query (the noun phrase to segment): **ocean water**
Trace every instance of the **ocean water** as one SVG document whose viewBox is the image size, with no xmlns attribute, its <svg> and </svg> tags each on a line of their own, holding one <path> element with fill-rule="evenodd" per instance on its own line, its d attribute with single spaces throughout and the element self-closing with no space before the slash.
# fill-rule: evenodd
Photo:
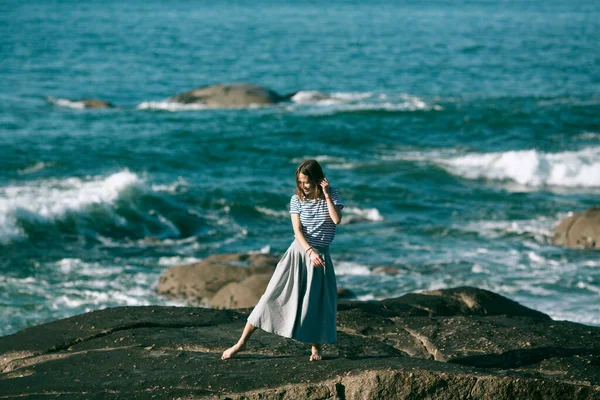
<svg viewBox="0 0 600 400">
<path fill-rule="evenodd" d="M 282 253 L 293 239 L 287 208 L 294 189 L 294 168 L 305 158 L 316 158 L 345 201 L 344 219 L 331 249 L 339 285 L 353 291 L 358 299 L 380 299 L 416 291 L 471 285 L 491 290 L 560 319 L 600 325 L 600 252 L 559 248 L 549 243 L 553 229 L 561 218 L 600 204 L 600 4 L 596 1 L 432 1 L 427 3 L 349 0 L 317 4 L 293 1 L 160 2 L 135 0 L 94 2 L 8 0 L 0 6 L 0 336 L 31 326 L 91 310 L 124 305 L 183 305 L 154 293 L 159 276 L 169 266 L 196 261 L 215 253 L 248 252 Z M 299 91 L 290 102 L 273 106 L 222 110 L 176 106 L 163 99 L 197 87 L 222 82 L 252 82 L 283 93 Z M 106 110 L 81 109 L 78 99 L 94 97 L 111 101 L 118 108 Z M 379 266 L 396 268 L 398 275 L 372 273 Z"/>
</svg>

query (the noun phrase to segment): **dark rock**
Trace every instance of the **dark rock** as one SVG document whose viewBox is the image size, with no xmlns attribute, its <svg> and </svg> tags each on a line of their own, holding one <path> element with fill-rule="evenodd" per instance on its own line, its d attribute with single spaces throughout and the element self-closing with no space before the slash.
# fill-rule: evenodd
<svg viewBox="0 0 600 400">
<path fill-rule="evenodd" d="M 600 328 L 573 323 L 556 321 L 493 293 L 472 288 L 456 289 L 412 294 L 379 302 L 339 302 L 337 344 L 324 347 L 325 358 L 319 362 L 309 362 L 309 345 L 258 330 L 253 336 L 246 351 L 229 360 L 221 361 L 221 352 L 237 341 L 251 309 L 223 310 L 180 307 L 124 307 L 101 310 L 37 326 L 0 338 L 0 398 L 135 399 L 160 398 L 237 399 L 492 399 L 600 399 Z"/>
<path fill-rule="evenodd" d="M 583 212 L 572 215 L 563 219 L 555 229 L 552 240 L 555 245 L 576 248 L 600 248 L 600 205 Z"/>
<path fill-rule="evenodd" d="M 198 88 L 185 93 L 179 94 L 168 99 L 170 101 L 185 104 L 202 104 L 211 107 L 247 107 L 253 105 L 270 105 L 287 100 L 294 94 L 283 96 L 267 88 L 255 85 L 244 83 L 233 83 L 207 86 Z"/>
<path fill-rule="evenodd" d="M 337 291 L 338 299 L 346 299 L 350 298 L 355 297 L 355 294 L 350 290 L 346 288 L 338 288 Z"/>
</svg>

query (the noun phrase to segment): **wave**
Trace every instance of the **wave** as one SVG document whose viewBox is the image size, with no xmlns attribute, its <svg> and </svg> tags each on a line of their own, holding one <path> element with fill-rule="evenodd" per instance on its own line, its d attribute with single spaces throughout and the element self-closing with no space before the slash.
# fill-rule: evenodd
<svg viewBox="0 0 600 400">
<path fill-rule="evenodd" d="M 194 111 L 211 109 L 212 108 L 202 104 L 187 104 L 165 100 L 163 101 L 151 101 L 143 102 L 136 106 L 136 109 L 143 110 L 158 110 L 175 112 L 182 111 Z"/>
<path fill-rule="evenodd" d="M 444 108 L 437 104 L 431 104 L 419 97 L 405 93 L 392 95 L 367 92 L 340 92 L 328 94 L 316 91 L 300 91 L 290 99 L 295 103 L 287 107 L 291 111 L 306 111 L 310 114 L 324 115 L 345 112 L 378 111 L 401 112 L 441 110 Z"/>
<path fill-rule="evenodd" d="M 344 207 L 344 217 L 341 224 L 347 224 L 359 222 L 379 222 L 385 220 L 380 213 L 376 208 L 365 208 L 365 209 L 354 207 Z"/>
<path fill-rule="evenodd" d="M 600 141 L 600 133 L 592 132 L 583 132 L 580 134 L 575 136 L 574 138 L 580 140 Z"/>
<path fill-rule="evenodd" d="M 57 106 L 62 107 L 76 109 L 85 109 L 86 107 L 85 102 L 83 101 L 76 101 L 63 98 L 56 98 L 48 96 L 47 98 L 49 102 Z"/>
<path fill-rule="evenodd" d="M 158 263 L 158 265 L 163 266 L 170 266 L 179 265 L 192 264 L 197 262 L 201 260 L 195 257 L 188 257 L 174 256 L 168 257 L 164 256 L 166 257 L 160 257 Z"/>
<path fill-rule="evenodd" d="M 86 179 L 78 178 L 52 179 L 29 182 L 20 186 L 14 185 L 0 188 L 0 242 L 8 242 L 16 238 L 26 236 L 19 225 L 17 220 L 44 221 L 58 219 L 73 211 L 77 212 L 93 204 L 107 205 L 113 203 L 121 194 L 126 189 L 140 184 L 144 181 L 134 173 L 125 170 L 106 177 L 98 177 Z"/>
<path fill-rule="evenodd" d="M 592 147 L 576 151 L 568 151 L 556 153 L 549 153 L 533 150 L 509 151 L 505 152 L 460 154 L 456 151 L 409 152 L 391 156 L 383 156 L 382 159 L 402 159 L 436 164 L 452 174 L 466 179 L 483 179 L 514 182 L 524 186 L 535 187 L 554 186 L 574 188 L 579 187 L 595 188 L 600 187 L 600 147 Z"/>
<path fill-rule="evenodd" d="M 372 275 L 372 272 L 367 266 L 353 262 L 341 261 L 333 264 L 336 266 L 334 266 L 336 275 Z"/>
<path fill-rule="evenodd" d="M 290 214 L 286 211 L 280 210 L 273 210 L 268 208 L 257 206 L 256 205 L 256 210 L 265 215 L 266 215 L 279 218 L 288 218 Z"/>
<path fill-rule="evenodd" d="M 361 162 L 362 163 L 351 162 L 345 158 L 326 155 L 318 155 L 316 156 L 308 156 L 300 157 L 292 159 L 291 163 L 298 164 L 307 159 L 314 159 L 320 163 L 326 164 L 327 168 L 332 169 L 353 169 L 361 165 L 365 165 L 367 163 Z"/>
<path fill-rule="evenodd" d="M 18 174 L 22 175 L 35 173 L 52 166 L 56 165 L 56 163 L 54 162 L 44 162 L 40 161 L 23 169 L 17 170 Z"/>
<path fill-rule="evenodd" d="M 526 236 L 534 238 L 538 243 L 546 243 L 552 235 L 556 223 L 568 215 L 564 213 L 560 213 L 553 217 L 539 217 L 535 219 L 527 220 L 484 220 L 472 222 L 463 227 L 455 227 L 458 229 L 476 233 L 488 239 L 494 239 L 506 236 Z"/>
</svg>

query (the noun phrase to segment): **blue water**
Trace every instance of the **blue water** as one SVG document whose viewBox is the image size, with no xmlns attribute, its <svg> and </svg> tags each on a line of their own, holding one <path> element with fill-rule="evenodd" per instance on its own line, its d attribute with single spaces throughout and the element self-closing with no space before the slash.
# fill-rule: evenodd
<svg viewBox="0 0 600 400">
<path fill-rule="evenodd" d="M 122 305 L 181 304 L 154 293 L 159 276 L 168 266 L 195 261 L 214 253 L 255 251 L 282 254 L 293 238 L 287 207 L 294 190 L 294 168 L 305 158 L 317 158 L 345 200 L 344 221 L 331 248 L 339 284 L 353 291 L 358 299 L 379 299 L 415 291 L 469 285 L 490 289 L 560 319 L 600 325 L 600 252 L 566 249 L 550 245 L 551 232 L 561 218 L 600 203 L 600 4 L 596 1 L 475 1 L 391 2 L 335 1 L 319 5 L 290 1 L 165 2 L 109 1 L 89 3 L 60 1 L 2 2 L 0 10 L 0 336 L 34 325 L 95 309 Z M 280 93 L 299 92 L 291 102 L 270 107 L 222 110 L 174 108 L 162 100 L 195 87 L 223 82 L 247 82 L 264 85 Z M 118 107 L 110 110 L 87 110 L 67 101 L 93 97 L 108 100 Z M 372 273 L 379 266 L 397 268 L 397 276 Z"/>
</svg>

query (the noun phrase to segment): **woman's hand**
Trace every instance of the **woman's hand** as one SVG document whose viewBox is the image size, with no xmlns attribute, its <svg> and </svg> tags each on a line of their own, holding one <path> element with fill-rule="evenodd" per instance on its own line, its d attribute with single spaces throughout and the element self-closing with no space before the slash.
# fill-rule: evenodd
<svg viewBox="0 0 600 400">
<path fill-rule="evenodd" d="M 329 195 L 330 194 L 330 190 L 329 183 L 327 179 L 328 178 L 323 178 L 319 183 L 325 195 Z"/>
<path fill-rule="evenodd" d="M 311 260 L 314 266 L 317 267 L 324 267 L 325 265 L 325 261 L 323 257 L 320 254 L 313 250 L 311 250 L 310 253 Z"/>
</svg>

